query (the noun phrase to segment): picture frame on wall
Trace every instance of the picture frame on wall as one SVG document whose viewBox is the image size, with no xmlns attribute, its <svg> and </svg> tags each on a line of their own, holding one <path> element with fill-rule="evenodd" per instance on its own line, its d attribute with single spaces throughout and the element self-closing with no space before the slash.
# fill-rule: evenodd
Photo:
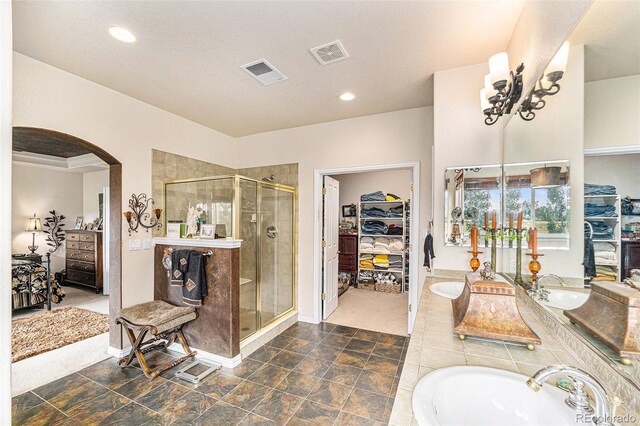
<svg viewBox="0 0 640 426">
<path fill-rule="evenodd" d="M 75 224 L 75 228 L 73 228 L 79 230 L 83 229 L 84 216 L 78 216 L 76 219 Z"/>
<path fill-rule="evenodd" d="M 201 227 L 200 234 L 200 238 L 205 239 L 213 239 L 215 236 L 215 225 L 209 224 L 202 224 Z"/>
<path fill-rule="evenodd" d="M 343 205 L 342 208 L 342 213 L 343 217 L 355 217 L 356 215 L 356 208 L 355 204 L 350 204 L 352 205 Z"/>
</svg>

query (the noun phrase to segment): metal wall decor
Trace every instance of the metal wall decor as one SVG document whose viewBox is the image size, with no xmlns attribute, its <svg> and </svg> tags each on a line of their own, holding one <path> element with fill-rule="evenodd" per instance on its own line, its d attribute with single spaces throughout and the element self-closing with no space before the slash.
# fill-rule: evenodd
<svg viewBox="0 0 640 426">
<path fill-rule="evenodd" d="M 61 214 L 57 214 L 55 210 L 48 211 L 52 215 L 45 218 L 45 222 L 43 225 L 44 231 L 47 235 L 46 240 L 48 246 L 50 246 L 49 253 L 54 253 L 60 247 L 62 243 L 65 239 L 65 235 L 62 229 L 65 225 L 62 221 L 65 219 L 65 216 Z"/>
<path fill-rule="evenodd" d="M 153 215 L 147 211 L 152 208 L 154 202 L 153 198 L 148 198 L 144 192 L 138 195 L 132 194 L 128 204 L 129 206 L 129 210 L 122 213 L 126 219 L 129 226 L 128 233 L 137 232 L 139 225 L 148 231 L 156 226 L 159 230 L 162 225 L 160 220 L 162 209 L 158 208 L 152 209 Z"/>
</svg>

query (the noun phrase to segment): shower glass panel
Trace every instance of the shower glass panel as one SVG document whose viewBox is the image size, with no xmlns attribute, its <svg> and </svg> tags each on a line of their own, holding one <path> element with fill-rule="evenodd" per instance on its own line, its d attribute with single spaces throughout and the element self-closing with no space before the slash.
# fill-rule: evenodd
<svg viewBox="0 0 640 426">
<path fill-rule="evenodd" d="M 239 178 L 240 215 L 239 232 L 238 237 L 243 240 L 241 246 L 240 279 L 240 335 L 242 339 L 258 330 L 258 304 L 257 249 L 257 213 L 258 189 L 257 182 Z"/>
<path fill-rule="evenodd" d="M 232 230 L 234 183 L 232 177 L 213 180 L 176 181 L 165 184 L 164 212 L 166 221 L 171 222 L 186 222 L 189 207 L 195 207 L 200 214 L 201 222 L 207 224 L 224 225 L 227 233 Z"/>
<path fill-rule="evenodd" d="M 207 224 L 224 225 L 227 237 L 242 239 L 240 251 L 240 333 L 241 339 L 251 335 L 276 319 L 294 309 L 295 305 L 295 188 L 236 175 L 164 182 L 164 207 L 165 231 L 167 222 L 186 222 L 189 207 L 196 207 L 200 213 L 201 223 Z"/>
<path fill-rule="evenodd" d="M 293 267 L 294 239 L 293 220 L 294 196 L 292 192 L 269 186 L 263 184 L 261 192 L 260 223 L 260 256 L 259 260 L 260 284 L 261 323 L 266 324 L 293 307 Z"/>
</svg>

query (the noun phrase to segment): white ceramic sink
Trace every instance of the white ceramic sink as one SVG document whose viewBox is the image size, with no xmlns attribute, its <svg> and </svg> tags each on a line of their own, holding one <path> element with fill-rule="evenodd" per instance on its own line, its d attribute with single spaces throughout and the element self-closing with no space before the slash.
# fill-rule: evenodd
<svg viewBox="0 0 640 426">
<path fill-rule="evenodd" d="M 430 291 L 440 296 L 451 299 L 455 299 L 460 296 L 464 288 L 465 282 L 438 282 L 430 285 Z"/>
<path fill-rule="evenodd" d="M 548 306 L 564 310 L 572 310 L 584 304 L 588 298 L 588 294 L 586 293 L 571 291 L 556 289 L 547 289 L 549 292 L 548 297 L 548 301 L 543 301 L 542 303 Z"/>
<path fill-rule="evenodd" d="M 567 393 L 549 384 L 545 384 L 539 392 L 535 392 L 526 385 L 527 376 L 493 368 L 470 366 L 456 366 L 435 370 L 421 379 L 414 390 L 412 404 L 415 417 L 419 425 L 459 426 L 464 425 L 510 426 L 523 425 L 539 426 L 550 425 L 577 425 L 575 412 L 564 403 Z"/>
</svg>

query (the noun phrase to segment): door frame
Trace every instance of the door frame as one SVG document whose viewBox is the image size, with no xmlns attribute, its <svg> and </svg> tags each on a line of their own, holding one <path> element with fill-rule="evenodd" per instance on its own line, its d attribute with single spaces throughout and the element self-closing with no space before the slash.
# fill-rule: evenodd
<svg viewBox="0 0 640 426">
<path fill-rule="evenodd" d="M 412 172 L 413 191 L 410 204 L 412 223 L 410 231 L 410 240 L 412 248 L 409 255 L 412 260 L 410 264 L 408 305 L 413 308 L 408 312 L 407 331 L 410 335 L 413 328 L 417 311 L 420 289 L 417 288 L 419 276 L 419 244 L 420 204 L 421 200 L 420 191 L 420 162 L 415 162 L 379 164 L 335 168 L 314 169 L 314 246 L 313 311 L 312 323 L 320 323 L 322 319 L 322 305 L 321 294 L 323 289 L 322 264 L 322 221 L 323 199 L 322 195 L 323 175 L 333 175 L 374 172 L 408 169 Z"/>
</svg>

